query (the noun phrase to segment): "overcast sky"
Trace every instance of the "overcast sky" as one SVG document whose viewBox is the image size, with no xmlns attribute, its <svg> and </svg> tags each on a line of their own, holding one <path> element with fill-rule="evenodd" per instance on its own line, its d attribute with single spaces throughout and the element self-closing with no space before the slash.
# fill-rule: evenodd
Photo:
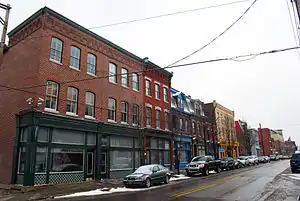
<svg viewBox="0 0 300 201">
<path fill-rule="evenodd" d="M 173 87 L 195 98 L 199 98 L 206 102 L 210 102 L 215 99 L 221 104 L 235 111 L 236 119 L 246 120 L 252 127 L 257 128 L 260 121 L 264 127 L 276 129 L 283 128 L 285 140 L 290 136 L 300 144 L 300 97 L 299 93 L 300 79 L 300 59 L 296 50 L 272 55 L 260 56 L 248 61 L 240 62 L 232 61 L 197 65 L 173 69 L 174 75 L 172 82 Z M 252 2 L 251 0 L 242 3 L 150 20 L 104 28 L 93 29 L 94 32 L 142 58 L 147 56 L 153 62 L 162 67 L 175 61 L 205 44 L 220 33 L 239 17 Z M 78 0 L 28 0 L 24 1 L 18 0 L 2 0 L 3 3 L 10 3 L 12 7 L 8 30 L 12 29 L 42 7 L 47 6 L 87 28 L 124 21 L 218 4 L 235 1 L 231 0 L 150 0 L 146 1 L 136 0 L 90 0 L 86 1 Z M 223 57 L 297 46 L 296 45 L 287 7 L 287 0 L 258 0 L 245 17 L 236 24 L 233 28 L 207 48 L 181 63 L 185 63 Z"/>
</svg>

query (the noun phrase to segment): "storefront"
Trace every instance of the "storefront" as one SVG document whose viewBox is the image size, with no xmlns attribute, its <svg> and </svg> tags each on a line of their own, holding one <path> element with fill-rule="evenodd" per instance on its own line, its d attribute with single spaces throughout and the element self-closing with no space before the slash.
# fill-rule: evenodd
<svg viewBox="0 0 300 201">
<path fill-rule="evenodd" d="M 174 138 L 175 157 L 175 169 L 178 169 L 178 166 L 180 170 L 184 170 L 187 163 L 189 163 L 191 160 L 191 148 L 192 138 L 188 137 L 178 137 Z M 179 160 L 179 164 L 178 162 Z"/>
<path fill-rule="evenodd" d="M 15 139 L 13 168 L 12 179 L 13 183 L 25 185 L 36 185 L 83 181 L 91 179 L 110 178 L 120 178 L 133 171 L 138 167 L 140 163 L 141 143 L 139 137 L 139 133 L 137 129 L 129 128 L 113 125 L 109 125 L 93 121 L 82 120 L 70 118 L 38 112 L 26 112 L 17 116 L 17 134 Z"/>
<path fill-rule="evenodd" d="M 156 130 L 145 128 L 144 133 L 143 131 L 144 141 L 144 164 L 160 164 L 171 169 L 172 169 L 171 165 L 172 153 L 172 148 L 171 136 L 170 132 Z"/>
</svg>

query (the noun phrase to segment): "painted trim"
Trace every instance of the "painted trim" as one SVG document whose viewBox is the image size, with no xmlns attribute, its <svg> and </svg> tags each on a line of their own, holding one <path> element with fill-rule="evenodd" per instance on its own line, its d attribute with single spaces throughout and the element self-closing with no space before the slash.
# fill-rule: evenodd
<svg viewBox="0 0 300 201">
<path fill-rule="evenodd" d="M 161 85 L 161 83 L 157 81 L 154 81 L 155 84 Z"/>
<path fill-rule="evenodd" d="M 148 103 L 145 103 L 146 108 L 147 107 L 151 107 L 152 109 L 152 105 Z"/>
<path fill-rule="evenodd" d="M 160 110 L 161 112 L 161 107 L 157 106 L 155 106 L 155 110 Z"/>
<path fill-rule="evenodd" d="M 64 65 L 62 63 L 56 60 L 49 58 L 49 61 L 59 65 Z"/>
<path fill-rule="evenodd" d="M 54 113 L 59 113 L 59 111 L 49 108 L 44 108 L 44 111 Z"/>
<path fill-rule="evenodd" d="M 70 65 L 69 68 L 70 68 L 79 72 L 80 72 L 80 67 L 79 69 L 75 67 Z"/>
<path fill-rule="evenodd" d="M 163 85 L 163 87 L 169 89 L 169 87 L 167 85 Z"/>
<path fill-rule="evenodd" d="M 66 115 L 78 117 L 78 114 L 70 112 L 66 112 Z"/>
<path fill-rule="evenodd" d="M 151 81 L 153 80 L 150 78 L 145 76 L 145 79 Z"/>
<path fill-rule="evenodd" d="M 107 119 L 107 122 L 113 123 L 117 123 L 117 121 L 111 119 Z"/>
<path fill-rule="evenodd" d="M 95 120 L 95 117 L 90 116 L 86 115 L 83 117 L 87 119 Z"/>
<path fill-rule="evenodd" d="M 165 112 L 169 113 L 170 111 L 168 109 L 164 109 L 164 113 Z"/>
</svg>

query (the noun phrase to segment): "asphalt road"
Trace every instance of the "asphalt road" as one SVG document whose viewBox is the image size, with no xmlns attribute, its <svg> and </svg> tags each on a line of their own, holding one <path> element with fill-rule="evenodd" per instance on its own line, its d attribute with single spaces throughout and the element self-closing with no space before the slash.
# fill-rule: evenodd
<svg viewBox="0 0 300 201">
<path fill-rule="evenodd" d="M 210 175 L 206 177 L 202 176 L 195 177 L 188 180 L 175 182 L 171 184 L 152 187 L 151 190 L 107 195 L 108 196 L 78 198 L 82 200 L 121 201 L 167 201 L 171 200 L 182 201 L 293 201 L 300 195 L 300 174 L 291 174 L 289 167 L 289 160 L 285 160 L 283 161 L 278 161 L 251 167 L 226 172 L 222 172 L 218 174 Z"/>
</svg>

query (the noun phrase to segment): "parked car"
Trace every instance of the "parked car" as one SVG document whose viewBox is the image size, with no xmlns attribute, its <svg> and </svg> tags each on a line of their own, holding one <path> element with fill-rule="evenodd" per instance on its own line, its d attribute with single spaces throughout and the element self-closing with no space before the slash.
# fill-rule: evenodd
<svg viewBox="0 0 300 201">
<path fill-rule="evenodd" d="M 247 161 L 247 157 L 245 156 L 241 156 L 239 158 L 238 156 L 238 160 L 242 163 L 242 165 L 245 167 L 249 165 L 249 161 Z"/>
<path fill-rule="evenodd" d="M 234 161 L 232 157 L 228 157 L 220 159 L 221 161 L 220 167 L 222 170 L 226 170 L 235 169 Z"/>
<path fill-rule="evenodd" d="M 266 163 L 266 157 L 264 156 L 259 156 L 258 159 L 259 163 Z"/>
<path fill-rule="evenodd" d="M 248 160 L 250 165 L 254 165 L 258 164 L 258 160 L 257 156 L 248 156 L 247 158 L 247 162 Z"/>
<path fill-rule="evenodd" d="M 125 177 L 123 181 L 125 187 L 136 186 L 143 186 L 148 188 L 153 184 L 157 183 L 161 183 L 163 182 L 167 184 L 168 183 L 171 176 L 170 170 L 161 165 L 155 164 L 151 164 L 153 165 L 149 165 L 141 166 L 137 169 L 131 174 Z"/>
<path fill-rule="evenodd" d="M 265 161 L 269 163 L 270 161 L 270 157 L 268 156 L 263 156 L 265 157 Z"/>
<path fill-rule="evenodd" d="M 270 160 L 274 161 L 278 159 L 277 158 L 276 155 L 270 155 Z"/>
<path fill-rule="evenodd" d="M 277 155 L 278 159 L 281 160 L 283 159 L 283 155 Z"/>
<path fill-rule="evenodd" d="M 290 165 L 292 173 L 296 173 L 295 172 L 300 169 L 300 153 L 297 153 L 297 152 L 293 154 L 291 159 L 290 161 Z"/>
<path fill-rule="evenodd" d="M 200 173 L 204 175 L 208 175 L 209 173 L 209 171 L 214 170 L 218 173 L 221 171 L 220 166 L 221 161 L 219 160 L 213 160 L 215 159 L 211 156 L 196 156 L 198 157 L 194 157 L 191 161 L 186 167 L 186 172 L 188 176 L 191 176 L 195 174 Z"/>
<path fill-rule="evenodd" d="M 243 165 L 239 159 L 234 159 L 234 166 L 237 170 L 238 169 L 243 167 Z"/>
<path fill-rule="evenodd" d="M 283 155 L 283 159 L 289 159 L 289 156 L 287 155 Z"/>
</svg>

